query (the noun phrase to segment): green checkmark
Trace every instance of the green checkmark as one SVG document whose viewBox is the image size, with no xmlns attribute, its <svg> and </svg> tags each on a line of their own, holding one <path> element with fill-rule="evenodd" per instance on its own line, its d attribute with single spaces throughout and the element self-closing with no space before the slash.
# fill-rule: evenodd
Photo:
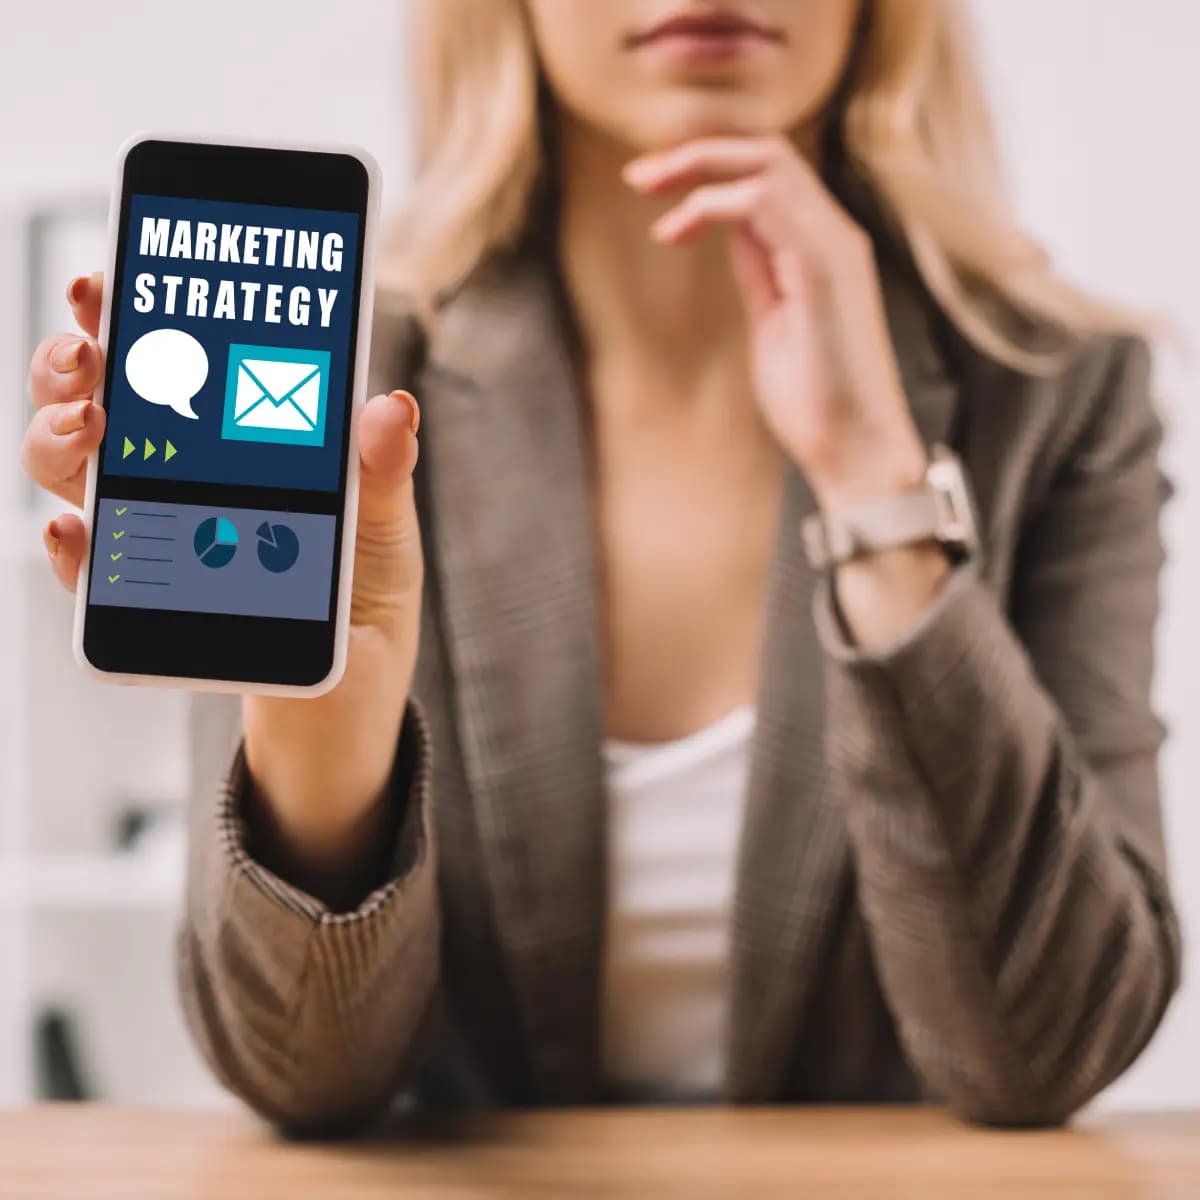
<svg viewBox="0 0 1200 1200">
<path fill-rule="evenodd" d="M 118 540 L 124 536 L 126 531 L 121 530 L 119 531 L 114 531 L 112 535 L 114 540 Z"/>
<path fill-rule="evenodd" d="M 123 506 L 114 510 L 117 516 L 121 516 L 125 514 L 128 510 L 128 506 Z"/>
<path fill-rule="evenodd" d="M 114 583 L 121 578 L 120 574 L 113 574 L 108 576 L 108 580 L 110 584 Z"/>
<path fill-rule="evenodd" d="M 110 553 L 110 557 L 111 561 L 115 562 L 123 557 L 123 552 L 116 552 L 114 553 Z"/>
</svg>

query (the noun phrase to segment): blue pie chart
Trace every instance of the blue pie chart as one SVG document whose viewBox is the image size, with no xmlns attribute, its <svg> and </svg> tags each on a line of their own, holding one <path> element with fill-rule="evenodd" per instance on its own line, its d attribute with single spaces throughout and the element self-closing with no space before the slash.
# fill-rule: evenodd
<svg viewBox="0 0 1200 1200">
<path fill-rule="evenodd" d="M 300 548 L 298 537 L 293 529 L 287 525 L 263 521 L 256 530 L 258 540 L 257 551 L 259 559 L 264 568 L 273 573 L 282 573 L 291 568 L 297 560 Z"/>
<path fill-rule="evenodd" d="M 193 539 L 194 550 L 201 563 L 210 568 L 218 568 L 226 566 L 233 558 L 237 550 L 238 536 L 236 528 L 228 518 L 214 516 L 205 519 L 197 526 Z"/>
</svg>

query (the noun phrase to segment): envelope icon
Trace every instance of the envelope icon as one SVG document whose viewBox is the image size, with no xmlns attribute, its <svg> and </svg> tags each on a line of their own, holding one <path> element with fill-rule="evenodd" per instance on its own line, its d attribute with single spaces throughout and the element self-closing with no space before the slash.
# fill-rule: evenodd
<svg viewBox="0 0 1200 1200">
<path fill-rule="evenodd" d="M 230 346 L 222 427 L 223 439 L 285 444 L 319 446 L 324 444 L 330 359 L 327 351 L 234 344 Z"/>
</svg>

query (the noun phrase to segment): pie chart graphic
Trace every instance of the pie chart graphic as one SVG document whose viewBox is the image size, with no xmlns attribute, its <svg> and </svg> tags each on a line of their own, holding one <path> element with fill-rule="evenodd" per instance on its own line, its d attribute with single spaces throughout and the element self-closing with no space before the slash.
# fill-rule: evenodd
<svg viewBox="0 0 1200 1200">
<path fill-rule="evenodd" d="M 292 528 L 283 524 L 264 521 L 258 527 L 256 531 L 258 539 L 257 551 L 259 559 L 264 568 L 273 573 L 282 573 L 291 568 L 298 558 L 300 547 L 298 537 Z"/>
<path fill-rule="evenodd" d="M 201 563 L 210 568 L 220 568 L 226 566 L 233 558 L 237 550 L 238 536 L 236 528 L 230 520 L 224 517 L 213 516 L 205 519 L 197 526 L 193 539 L 194 550 Z"/>
</svg>

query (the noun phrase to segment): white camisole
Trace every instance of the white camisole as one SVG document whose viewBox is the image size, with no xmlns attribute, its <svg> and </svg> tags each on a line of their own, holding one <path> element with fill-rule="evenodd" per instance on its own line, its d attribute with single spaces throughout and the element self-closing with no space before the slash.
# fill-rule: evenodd
<svg viewBox="0 0 1200 1200">
<path fill-rule="evenodd" d="M 603 989 L 603 1065 L 606 1083 L 617 1095 L 634 1100 L 702 1100 L 714 1097 L 723 1078 L 731 903 L 748 768 L 748 752 L 755 719 L 753 709 L 743 708 L 682 739 L 660 743 L 605 742 L 604 752 L 608 793 L 608 918 Z"/>
</svg>

